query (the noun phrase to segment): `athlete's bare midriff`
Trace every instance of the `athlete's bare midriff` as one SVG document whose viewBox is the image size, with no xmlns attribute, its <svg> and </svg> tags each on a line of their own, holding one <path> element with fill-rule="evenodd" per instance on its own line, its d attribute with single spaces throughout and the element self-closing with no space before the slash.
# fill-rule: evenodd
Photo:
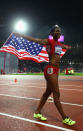
<svg viewBox="0 0 83 131">
<path fill-rule="evenodd" d="M 54 54 L 53 54 L 49 56 L 49 65 L 55 66 L 59 68 L 60 62 L 60 55 Z"/>
</svg>

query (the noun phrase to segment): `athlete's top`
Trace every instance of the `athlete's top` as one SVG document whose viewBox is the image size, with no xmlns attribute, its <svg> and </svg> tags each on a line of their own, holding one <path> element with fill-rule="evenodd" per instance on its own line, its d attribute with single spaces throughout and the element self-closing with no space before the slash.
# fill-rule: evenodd
<svg viewBox="0 0 83 131">
<path fill-rule="evenodd" d="M 46 48 L 47 52 L 49 53 L 47 54 L 53 55 L 51 54 L 56 54 L 60 55 L 62 51 L 62 44 L 59 42 L 57 42 L 52 39 L 48 39 L 48 44 Z"/>
</svg>

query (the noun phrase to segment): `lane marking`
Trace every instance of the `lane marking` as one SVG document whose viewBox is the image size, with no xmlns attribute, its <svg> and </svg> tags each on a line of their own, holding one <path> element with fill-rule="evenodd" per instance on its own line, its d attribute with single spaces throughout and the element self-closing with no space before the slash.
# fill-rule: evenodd
<svg viewBox="0 0 83 131">
<path fill-rule="evenodd" d="M 69 85 L 64 84 L 64 85 L 63 84 L 59 84 L 59 86 L 70 86 L 83 87 L 83 85 L 71 85 L 67 84 Z M 29 85 L 33 84 L 32 85 L 34 84 L 38 84 L 36 83 L 27 83 L 29 82 L 23 84 L 29 84 L 27 85 L 31 84 Z M 45 85 L 44 86 L 47 84 L 43 83 L 43 84 L 41 82 L 41 85 Z M 36 86 L 38 85 L 34 85 Z M 21 84 L 22 84 L 22 83 L 21 82 Z"/>
<path fill-rule="evenodd" d="M 71 85 L 59 85 L 62 86 L 72 86 L 79 87 L 83 87 L 83 86 Z"/>
<path fill-rule="evenodd" d="M 27 83 L 29 82 L 25 83 L 17 82 L 18 83 L 12 82 L 8 82 L 10 83 L 0 83 L 0 85 L 11 85 L 9 84 L 13 85 L 18 84 L 23 85 L 21 84 L 28 86 L 29 84 L 34 86 L 38 86 L 33 84 L 37 84 L 35 83 Z M 83 87 L 83 85 L 79 86 L 80 85 L 65 85 L 59 84 L 59 86 L 70 86 L 74 87 L 72 86 L 79 87 Z M 45 84 L 42 86 L 47 86 Z"/>
<path fill-rule="evenodd" d="M 0 83 L 0 85 L 11 85 L 9 84 L 8 84 Z"/>
<path fill-rule="evenodd" d="M 79 91 L 83 92 L 83 90 L 77 89 L 70 89 L 60 88 L 58 89 L 65 90 L 75 91 Z"/>
<path fill-rule="evenodd" d="M 4 96 L 17 98 L 22 99 L 30 100 L 34 100 L 37 101 L 35 100 L 39 101 L 41 99 L 35 98 L 31 98 L 27 97 L 17 96 L 5 94 L 0 94 L 0 96 Z M 83 105 L 70 103 L 62 102 L 60 103 L 70 105 L 83 107 Z M 48 100 L 47 102 L 49 102 L 53 103 L 52 99 L 51 101 L 49 100 Z"/>
<path fill-rule="evenodd" d="M 83 107 L 83 105 L 70 103 L 60 102 L 63 104 L 65 104 L 70 105 Z"/>
<path fill-rule="evenodd" d="M 83 90 L 80 90 L 80 89 L 65 89 L 65 88 L 59 88 L 60 90 L 69 90 L 69 91 L 80 91 L 80 92 L 83 92 Z M 17 85 L 17 84 L 0 84 L 0 85 L 8 85 L 8 86 L 11 85 L 11 86 L 15 86 L 16 87 L 17 86 L 18 87 L 18 86 L 22 86 L 22 85 Z M 35 87 L 35 88 L 45 88 L 45 87 L 38 87 L 33 85 L 32 86 L 29 86 L 29 85 L 27 86 L 26 84 L 27 87 L 30 88 L 30 87 Z M 72 85 L 63 85 L 63 86 L 72 86 Z M 80 86 L 77 86 L 77 87 L 80 87 Z M 24 87 L 25 85 L 23 85 Z M 28 86 L 29 86 L 29 87 Z M 83 86 L 82 86 L 83 87 Z"/>
<path fill-rule="evenodd" d="M 0 112 L 0 115 L 8 117 L 15 119 L 16 119 L 29 122 L 32 123 L 41 125 L 53 128 L 59 129 L 65 131 L 75 131 L 70 129 L 69 129 L 58 126 L 45 123 L 33 120 L 26 118 L 21 117 L 8 114 Z"/>
<path fill-rule="evenodd" d="M 77 89 L 70 89 L 60 88 L 58 89 L 64 90 L 68 90 L 73 91 L 71 90 L 83 92 L 83 90 Z M 46 88 L 44 87 L 40 87 L 32 86 L 28 86 L 30 87 L 41 88 Z"/>
<path fill-rule="evenodd" d="M 19 86 L 23 84 L 19 82 L 16 83 L 9 83 L 10 84 L 6 83 L 8 84 L 0 83 L 0 85 L 13 85 L 14 86 L 15 84 L 15 87 L 17 83 L 17 86 Z M 33 87 L 35 87 L 39 85 L 34 85 L 34 83 L 28 83 L 26 85 L 24 82 L 23 86 L 26 86 L 24 85 L 29 86 L 29 84 L 31 85 L 32 84 Z M 79 87 L 83 87 L 83 86 L 71 85 L 58 85 L 61 86 L 66 86 Z M 44 87 L 37 87 L 40 88 L 46 88 Z M 45 84 L 44 86 L 46 86 Z M 36 83 L 35 82 L 35 84 L 36 84 Z"/>
</svg>

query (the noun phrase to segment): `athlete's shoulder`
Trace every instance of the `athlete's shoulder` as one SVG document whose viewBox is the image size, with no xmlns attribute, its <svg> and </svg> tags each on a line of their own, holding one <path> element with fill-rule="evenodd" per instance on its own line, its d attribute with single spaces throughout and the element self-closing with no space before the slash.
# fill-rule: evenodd
<svg viewBox="0 0 83 131">
<path fill-rule="evenodd" d="M 54 40 L 52 39 L 48 39 L 48 44 L 53 44 L 54 42 Z"/>
</svg>

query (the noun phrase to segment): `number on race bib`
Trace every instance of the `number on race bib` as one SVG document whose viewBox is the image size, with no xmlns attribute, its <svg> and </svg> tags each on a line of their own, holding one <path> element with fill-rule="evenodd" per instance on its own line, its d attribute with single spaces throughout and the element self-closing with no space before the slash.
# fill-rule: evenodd
<svg viewBox="0 0 83 131">
<path fill-rule="evenodd" d="M 47 71 L 48 74 L 53 74 L 53 68 L 48 68 Z"/>
<path fill-rule="evenodd" d="M 62 48 L 59 46 L 55 46 L 55 53 L 61 54 Z"/>
</svg>

